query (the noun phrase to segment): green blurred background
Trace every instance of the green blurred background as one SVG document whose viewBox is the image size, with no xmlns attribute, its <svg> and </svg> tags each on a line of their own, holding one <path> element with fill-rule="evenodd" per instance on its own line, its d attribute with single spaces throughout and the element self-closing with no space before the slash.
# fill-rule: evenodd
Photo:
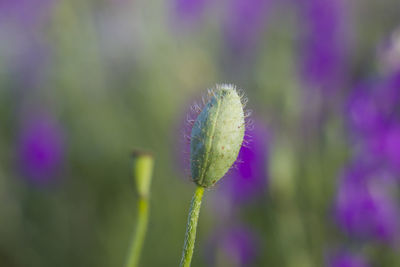
<svg viewBox="0 0 400 267">
<path fill-rule="evenodd" d="M 101 0 L 43 0 L 21 1 L 2 0 L 0 7 L 0 266 L 123 266 L 136 218 L 136 196 L 132 178 L 130 153 L 135 148 L 151 151 L 156 159 L 151 191 L 150 221 L 140 266 L 177 266 L 180 259 L 189 204 L 195 187 L 181 163 L 182 126 L 191 103 L 218 83 L 232 83 L 245 90 L 254 118 L 265 124 L 269 132 L 268 181 L 268 192 L 250 204 L 238 205 L 235 215 L 224 221 L 214 210 L 221 200 L 218 195 L 222 184 L 207 192 L 201 213 L 193 266 L 211 266 L 208 256 L 211 241 L 216 232 L 227 225 L 243 224 L 257 233 L 260 241 L 257 256 L 249 266 L 324 266 L 328 249 L 349 245 L 368 257 L 373 266 L 400 266 L 399 248 L 378 243 L 352 246 L 353 241 L 336 226 L 331 214 L 338 176 L 350 155 L 351 144 L 348 140 L 341 107 L 355 80 L 381 70 L 375 53 L 378 45 L 396 29 L 400 12 L 398 0 L 343 2 L 348 24 L 344 26 L 346 33 L 346 77 L 337 88 L 327 92 L 304 83 L 297 65 L 301 60 L 303 17 L 298 11 L 303 4 L 295 1 L 268 1 L 268 16 L 260 21 L 255 40 L 244 48 L 235 48 L 225 33 L 227 21 L 234 16 L 233 1 L 204 1 L 201 9 L 186 17 L 178 7 L 185 1 Z M 45 182 L 38 178 L 30 178 L 22 171 L 19 148 L 25 119 L 36 113 L 51 116 L 62 133 L 62 155 L 56 171 Z M 215 261 L 213 266 L 235 266 L 228 260 Z M 246 16 L 241 23 L 245 24 L 252 19 Z"/>
</svg>

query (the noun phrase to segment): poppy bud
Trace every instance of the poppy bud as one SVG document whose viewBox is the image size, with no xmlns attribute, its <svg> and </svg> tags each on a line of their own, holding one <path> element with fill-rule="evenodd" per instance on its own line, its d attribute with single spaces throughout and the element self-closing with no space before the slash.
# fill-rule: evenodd
<svg viewBox="0 0 400 267">
<path fill-rule="evenodd" d="M 191 132 L 190 157 L 192 178 L 197 185 L 208 188 L 215 184 L 217 181 L 223 177 L 236 160 L 243 141 L 245 129 L 245 116 L 244 114 L 242 100 L 234 86 L 225 84 L 217 86 L 215 90 L 209 92 L 209 99 L 195 121 Z"/>
</svg>

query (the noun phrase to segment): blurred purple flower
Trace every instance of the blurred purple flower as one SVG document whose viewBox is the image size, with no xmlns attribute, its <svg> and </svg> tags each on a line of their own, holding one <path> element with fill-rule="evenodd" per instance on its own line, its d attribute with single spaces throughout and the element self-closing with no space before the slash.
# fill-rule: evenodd
<svg viewBox="0 0 400 267">
<path fill-rule="evenodd" d="M 244 145 L 241 148 L 237 160 L 236 167 L 229 171 L 225 178 L 221 182 L 221 190 L 229 193 L 234 203 L 241 203 L 253 200 L 266 192 L 268 175 L 268 144 L 269 134 L 267 128 L 259 121 L 255 121 L 253 129 L 246 129 Z"/>
<path fill-rule="evenodd" d="M 372 91 L 373 89 L 372 82 L 368 83 L 364 83 L 359 85 L 354 89 L 352 94 L 349 98 L 347 112 L 349 120 L 351 125 L 352 130 L 354 130 L 359 134 L 364 135 L 370 135 L 375 133 L 384 126 L 385 122 L 376 98 L 372 97 Z"/>
<path fill-rule="evenodd" d="M 400 69 L 396 71 L 394 71 L 389 75 L 387 77 L 384 81 L 382 85 L 378 88 L 379 98 L 383 107 L 384 111 L 389 114 L 389 116 L 393 114 L 393 110 L 396 110 L 400 102 Z M 400 122 L 400 119 L 399 114 L 395 114 L 397 115 L 397 122 Z"/>
<path fill-rule="evenodd" d="M 397 108 L 400 103 L 399 99 L 400 95 L 400 71 L 391 74 L 388 78 L 361 84 L 354 89 L 349 99 L 347 110 L 349 125 L 354 134 L 354 138 L 357 143 L 362 145 L 362 153 L 382 162 L 383 165 L 387 165 L 391 168 L 400 170 L 400 153 L 398 152 L 400 148 L 400 118 L 397 112 Z"/>
<path fill-rule="evenodd" d="M 400 170 L 400 124 L 395 127 L 391 128 L 386 134 L 384 141 L 384 152 L 390 166 L 397 170 Z"/>
<path fill-rule="evenodd" d="M 304 79 L 306 84 L 329 91 L 336 90 L 344 79 L 346 71 L 346 57 L 349 43 L 347 31 L 349 24 L 348 17 L 345 12 L 348 8 L 345 1 L 339 0 L 307 0 L 299 2 L 300 7 L 304 13 L 300 16 L 305 18 L 305 33 L 302 46 L 303 48 L 301 67 Z"/>
<path fill-rule="evenodd" d="M 211 241 L 211 245 L 208 245 L 206 251 L 208 255 L 209 262 L 208 266 L 215 266 L 217 261 L 222 259 L 232 266 L 252 266 L 254 263 L 260 251 L 261 242 L 256 233 L 255 233 L 246 227 L 241 226 L 238 226 L 225 229 L 214 235 Z"/>
<path fill-rule="evenodd" d="M 192 23 L 198 21 L 203 14 L 208 0 L 173 0 L 175 14 L 177 18 L 178 19 L 187 23 Z"/>
<path fill-rule="evenodd" d="M 64 146 L 63 133 L 60 127 L 50 115 L 50 114 L 41 113 L 33 116 L 31 115 L 23 121 L 20 134 L 19 143 L 19 161 L 22 172 L 26 177 L 34 182 L 43 183 L 50 181 L 58 174 L 59 169 L 61 166 L 64 154 Z"/>
<path fill-rule="evenodd" d="M 361 256 L 352 254 L 351 253 L 342 251 L 343 252 L 336 253 L 329 257 L 327 264 L 328 267 L 367 267 L 369 266 L 366 262 Z"/>
<path fill-rule="evenodd" d="M 56 0 L 0 0 L 0 23 L 2 19 L 8 23 L 10 22 L 18 24 L 25 27 L 32 27 L 42 23 L 45 19 L 49 17 L 49 13 L 51 6 Z"/>
<path fill-rule="evenodd" d="M 362 238 L 375 238 L 379 240 L 391 243 L 398 240 L 400 213 L 395 201 L 391 198 L 389 188 L 388 182 L 393 182 L 393 180 L 380 178 L 380 173 L 371 166 L 358 162 L 346 170 L 339 185 L 335 207 L 335 216 L 341 228 L 351 235 Z"/>
<path fill-rule="evenodd" d="M 255 46 L 261 35 L 266 18 L 267 16 L 271 0 L 231 0 L 230 7 L 228 7 L 227 20 L 225 24 L 225 28 L 226 42 L 233 51 L 235 53 L 251 50 Z"/>
</svg>

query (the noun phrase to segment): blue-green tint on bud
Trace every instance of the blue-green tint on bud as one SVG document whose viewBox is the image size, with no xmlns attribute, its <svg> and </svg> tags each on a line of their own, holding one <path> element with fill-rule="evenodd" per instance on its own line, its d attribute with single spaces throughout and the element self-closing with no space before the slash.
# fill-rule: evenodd
<svg viewBox="0 0 400 267">
<path fill-rule="evenodd" d="M 197 185 L 207 188 L 210 187 L 223 177 L 236 160 L 243 141 L 245 129 L 245 123 L 243 107 L 240 96 L 233 85 L 227 85 L 217 85 L 216 90 L 209 92 L 209 100 L 197 118 L 193 126 L 191 134 L 191 143 L 190 147 L 191 153 L 190 157 L 191 163 L 191 172 L 192 178 Z"/>
<path fill-rule="evenodd" d="M 138 151 L 134 151 L 132 154 L 133 161 L 132 166 L 132 173 L 136 184 L 137 192 L 140 197 L 147 197 L 149 193 L 150 186 L 154 162 L 153 157 L 150 153 Z"/>
</svg>

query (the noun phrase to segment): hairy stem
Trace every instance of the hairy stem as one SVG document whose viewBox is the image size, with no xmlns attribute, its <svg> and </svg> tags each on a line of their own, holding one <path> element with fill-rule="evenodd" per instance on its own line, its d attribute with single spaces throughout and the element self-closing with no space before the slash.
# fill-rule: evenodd
<svg viewBox="0 0 400 267">
<path fill-rule="evenodd" d="M 201 204 L 204 191 L 204 187 L 197 186 L 196 190 L 192 199 L 190 208 L 189 213 L 186 231 L 183 251 L 180 266 L 183 267 L 190 267 L 192 256 L 193 254 L 196 235 L 196 231 L 197 227 Z"/>
<path fill-rule="evenodd" d="M 143 244 L 147 229 L 148 220 L 149 212 L 149 206 L 147 197 L 140 197 L 138 204 L 138 218 L 135 231 L 133 236 L 131 245 L 130 250 L 126 264 L 126 267 L 134 267 L 138 266 L 138 264 Z"/>
</svg>

